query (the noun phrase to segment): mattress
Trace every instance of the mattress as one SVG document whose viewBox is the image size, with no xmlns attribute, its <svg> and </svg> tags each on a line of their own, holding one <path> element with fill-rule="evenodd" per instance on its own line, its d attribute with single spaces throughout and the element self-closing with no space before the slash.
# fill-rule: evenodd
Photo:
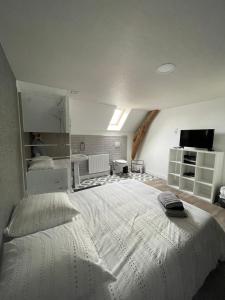
<svg viewBox="0 0 225 300">
<path fill-rule="evenodd" d="M 184 202 L 188 217 L 183 219 L 177 218 L 168 218 L 164 213 L 157 199 L 159 191 L 135 180 L 126 180 L 119 183 L 115 183 L 71 194 L 70 199 L 76 204 L 88 226 L 88 230 L 101 258 L 105 261 L 108 269 L 112 271 L 117 280 L 109 285 L 110 299 L 144 300 L 148 299 L 169 300 L 191 299 L 199 289 L 210 271 L 215 268 L 219 260 L 225 260 L 225 234 L 216 221 L 205 211 Z"/>
</svg>

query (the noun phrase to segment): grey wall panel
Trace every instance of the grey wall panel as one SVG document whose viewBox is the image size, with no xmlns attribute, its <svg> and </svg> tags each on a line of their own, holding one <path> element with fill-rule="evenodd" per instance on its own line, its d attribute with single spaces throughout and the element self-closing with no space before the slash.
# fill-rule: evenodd
<svg viewBox="0 0 225 300">
<path fill-rule="evenodd" d="M 112 136 L 92 135 L 71 135 L 71 149 L 72 153 L 82 153 L 88 155 L 109 153 L 110 157 L 110 161 L 118 159 L 123 159 L 127 160 L 127 136 Z M 88 174 L 88 162 L 86 161 L 80 164 L 80 175 L 84 175 Z M 85 143 L 85 150 L 80 150 L 80 145 L 82 142 Z M 119 146 L 116 144 L 119 143 Z"/>
<path fill-rule="evenodd" d="M 2 231 L 6 224 L 13 206 L 22 198 L 23 190 L 23 178 L 21 158 L 20 134 L 18 112 L 18 103 L 16 85 L 16 81 L 2 48 L 0 44 L 0 243 L 1 245 Z"/>
</svg>

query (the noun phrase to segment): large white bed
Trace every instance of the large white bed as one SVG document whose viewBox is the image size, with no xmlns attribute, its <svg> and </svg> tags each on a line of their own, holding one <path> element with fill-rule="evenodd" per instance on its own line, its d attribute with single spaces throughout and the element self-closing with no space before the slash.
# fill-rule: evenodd
<svg viewBox="0 0 225 300">
<path fill-rule="evenodd" d="M 19 205 L 13 218 L 17 234 L 12 235 L 14 239 L 3 246 L 2 269 L 0 273 L 0 300 L 7 300 L 52 300 L 89 300 L 181 300 L 192 299 L 203 283 L 209 272 L 215 268 L 219 260 L 225 260 L 225 234 L 216 221 L 207 213 L 189 204 L 184 203 L 188 218 L 168 218 L 165 214 L 157 199 L 159 191 L 135 180 L 126 180 L 119 183 L 115 183 L 74 193 L 69 195 L 67 209 L 57 209 L 56 202 L 49 201 L 53 205 L 46 217 L 51 218 L 50 214 L 63 214 L 61 218 L 65 218 L 66 210 L 71 211 L 71 201 L 76 212 L 74 219 L 65 224 L 52 227 L 53 221 L 58 225 L 58 219 L 51 220 L 51 226 L 47 227 L 48 219 L 43 217 L 43 213 L 36 214 L 36 218 L 24 224 L 24 214 L 35 214 L 37 209 L 44 200 L 43 195 L 39 200 L 38 195 L 27 201 L 26 211 L 21 210 L 22 216 L 19 220 L 19 211 L 25 204 Z M 46 213 L 46 207 L 42 203 L 42 208 Z M 46 200 L 50 195 L 45 194 Z"/>
<path fill-rule="evenodd" d="M 191 299 L 202 285 L 209 272 L 216 267 L 218 260 L 225 260 L 225 234 L 217 223 L 208 213 L 187 203 L 183 204 L 188 214 L 188 218 L 168 218 L 164 213 L 157 199 L 159 191 L 142 183 L 132 180 L 128 180 L 118 183 L 111 184 L 77 193 L 71 195 L 71 199 L 79 209 L 86 222 L 90 234 L 100 256 L 105 262 L 107 266 L 113 273 L 117 280 L 109 285 L 111 299 L 123 299 L 136 300 L 147 299 L 162 300 L 169 299 L 174 300 Z"/>
</svg>

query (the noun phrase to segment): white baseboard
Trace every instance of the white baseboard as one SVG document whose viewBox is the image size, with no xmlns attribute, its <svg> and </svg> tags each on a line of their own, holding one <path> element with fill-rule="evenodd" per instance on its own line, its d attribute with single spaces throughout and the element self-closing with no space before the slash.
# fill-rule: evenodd
<svg viewBox="0 0 225 300">
<path fill-rule="evenodd" d="M 165 180 L 167 180 L 167 176 L 161 174 L 155 173 L 149 170 L 146 170 L 146 174 L 147 173 L 151 175 L 159 178 Z"/>
</svg>

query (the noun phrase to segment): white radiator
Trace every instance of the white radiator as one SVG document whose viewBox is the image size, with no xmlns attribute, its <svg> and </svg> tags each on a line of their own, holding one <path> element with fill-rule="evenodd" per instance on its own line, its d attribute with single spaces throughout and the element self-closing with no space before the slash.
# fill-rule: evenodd
<svg viewBox="0 0 225 300">
<path fill-rule="evenodd" d="M 109 162 L 109 154 L 101 154 L 97 155 L 90 155 L 88 156 L 89 160 L 89 164 L 88 162 L 89 168 L 89 174 L 98 173 L 111 170 L 110 169 Z"/>
</svg>

